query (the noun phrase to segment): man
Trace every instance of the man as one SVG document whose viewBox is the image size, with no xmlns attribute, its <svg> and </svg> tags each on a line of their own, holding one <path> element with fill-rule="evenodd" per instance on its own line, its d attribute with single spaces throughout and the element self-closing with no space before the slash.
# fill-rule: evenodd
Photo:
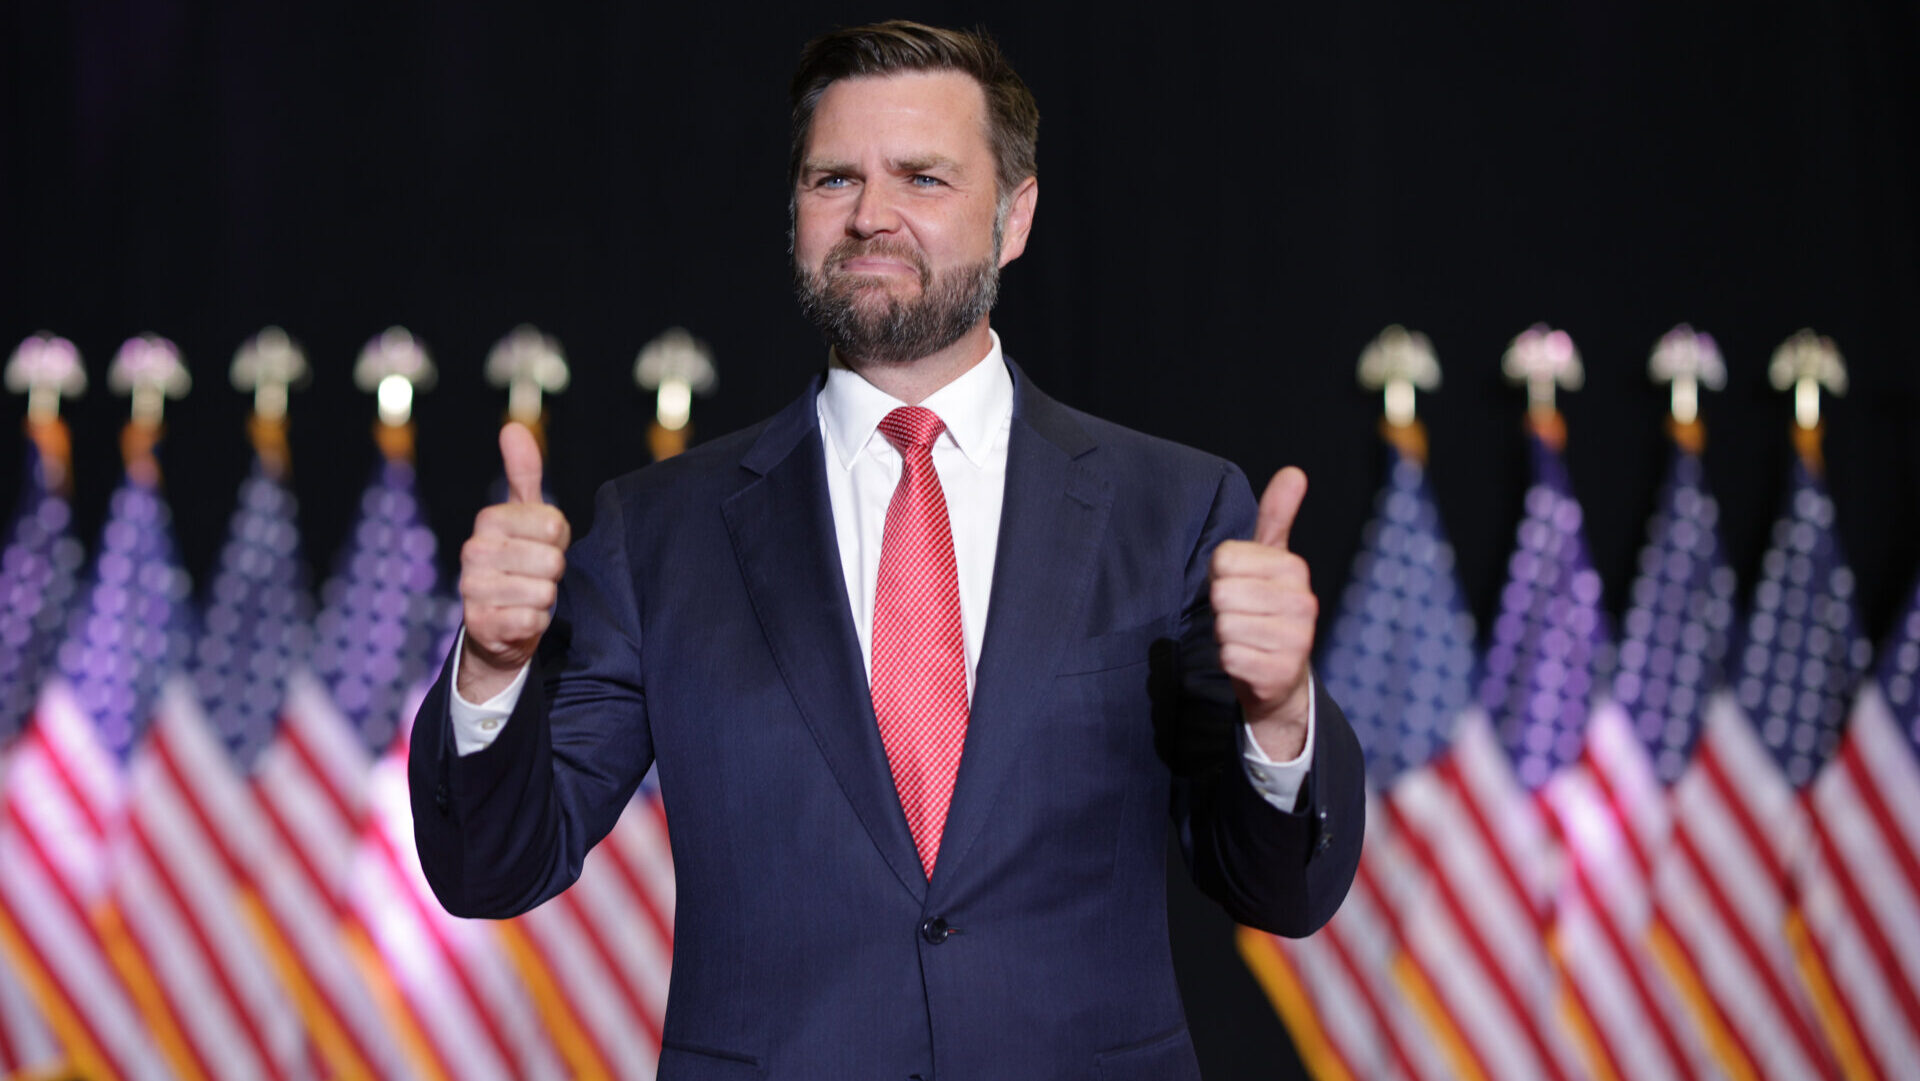
<svg viewBox="0 0 1920 1081">
<path fill-rule="evenodd" d="M 514 502 L 485 510 L 461 555 L 465 632 L 415 726 L 411 776 L 422 864 L 444 904 L 459 915 L 511 916 L 566 888 L 652 764 L 658 768 L 679 879 L 674 961 L 661 1078 L 1190 1078 L 1198 1075 L 1168 954 L 1163 843 L 1170 809 L 1198 882 L 1241 921 L 1298 936 L 1324 923 L 1344 895 L 1358 860 L 1363 812 L 1361 757 L 1349 726 L 1306 671 L 1316 609 L 1304 562 L 1285 549 L 1306 478 L 1283 470 L 1258 507 L 1230 464 L 1090 418 L 1047 399 L 1003 355 L 988 322 L 1000 268 L 1022 253 L 1035 217 L 1037 111 L 1025 87 L 984 37 L 890 22 L 827 35 L 808 46 L 794 84 L 793 245 L 798 293 L 833 348 L 828 372 L 775 418 L 604 486 L 593 530 L 569 551 L 566 520 L 538 501 L 540 460 L 526 431 L 509 426 L 500 439 Z"/>
</svg>

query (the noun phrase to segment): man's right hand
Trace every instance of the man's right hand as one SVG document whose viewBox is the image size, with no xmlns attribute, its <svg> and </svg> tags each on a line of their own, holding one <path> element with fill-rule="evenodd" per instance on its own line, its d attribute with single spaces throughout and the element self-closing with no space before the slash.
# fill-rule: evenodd
<svg viewBox="0 0 1920 1081">
<path fill-rule="evenodd" d="M 474 532 L 461 549 L 460 592 L 463 604 L 464 642 L 457 684 L 459 695 L 469 703 L 483 703 L 508 687 L 530 659 L 549 624 L 570 538 L 570 526 L 562 513 L 542 500 L 542 459 L 533 434 L 523 425 L 509 422 L 500 432 L 499 442 L 508 484 L 508 502 L 483 508 L 476 520 Z"/>
</svg>

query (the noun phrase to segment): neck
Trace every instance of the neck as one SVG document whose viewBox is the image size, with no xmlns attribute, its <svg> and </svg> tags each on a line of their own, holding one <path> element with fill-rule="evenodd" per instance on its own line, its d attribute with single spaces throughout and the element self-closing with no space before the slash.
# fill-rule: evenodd
<svg viewBox="0 0 1920 1081">
<path fill-rule="evenodd" d="M 985 358 L 992 346 L 985 316 L 954 342 L 935 353 L 905 361 L 870 361 L 841 354 L 840 359 L 846 367 L 889 395 L 909 405 L 916 405 L 972 368 Z"/>
</svg>

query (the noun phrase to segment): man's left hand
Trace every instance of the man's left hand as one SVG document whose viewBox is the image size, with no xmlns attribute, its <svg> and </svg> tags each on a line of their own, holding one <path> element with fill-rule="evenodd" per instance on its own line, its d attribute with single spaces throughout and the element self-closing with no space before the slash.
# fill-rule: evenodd
<svg viewBox="0 0 1920 1081">
<path fill-rule="evenodd" d="M 1318 611 L 1306 561 L 1288 549 L 1290 532 L 1308 487 L 1305 473 L 1291 465 L 1276 474 L 1260 500 L 1255 537 L 1250 541 L 1224 541 L 1214 551 L 1210 566 L 1210 598 L 1215 614 L 1222 669 L 1231 677 L 1246 720 L 1263 751 L 1275 761 L 1290 761 L 1299 755 L 1305 744 L 1310 706 L 1308 671 Z"/>
</svg>

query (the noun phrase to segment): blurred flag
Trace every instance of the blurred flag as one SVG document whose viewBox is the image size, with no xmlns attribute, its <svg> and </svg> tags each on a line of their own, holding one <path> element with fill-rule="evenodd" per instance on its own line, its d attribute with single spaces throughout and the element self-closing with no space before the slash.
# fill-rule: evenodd
<svg viewBox="0 0 1920 1081">
<path fill-rule="evenodd" d="M 1712 1077 L 1713 1066 L 1646 942 L 1652 920 L 1652 862 L 1665 846 L 1671 824 L 1666 786 L 1680 775 L 1692 750 L 1707 694 L 1720 678 L 1732 608 L 1733 575 L 1723 562 L 1717 537 L 1717 504 L 1705 489 L 1700 459 L 1693 450 L 1676 448 L 1634 583 L 1611 694 L 1598 701 L 1589 720 L 1582 760 L 1560 772 L 1544 792 L 1560 826 L 1568 860 L 1554 909 L 1553 944 L 1556 958 L 1588 1009 L 1592 1028 L 1578 1033 L 1598 1076 L 1644 1079 Z"/>
<path fill-rule="evenodd" d="M 346 950 L 333 893 L 307 871 L 287 825 L 287 793 L 275 793 L 261 765 L 278 739 L 281 712 L 312 648 L 312 603 L 307 593 L 293 496 L 284 483 L 285 458 L 274 424 L 255 417 L 256 462 L 242 486 L 210 589 L 193 671 L 208 723 L 190 747 L 210 783 L 185 789 L 186 802 L 211 839 L 224 870 L 240 884 L 244 921 L 291 995 L 328 1076 L 338 1078 L 399 1078 L 409 1074 L 397 1043 Z"/>
<path fill-rule="evenodd" d="M 446 1078 L 561 1077 L 565 1072 L 530 999 L 502 950 L 498 928 L 490 922 L 455 919 L 442 909 L 426 884 L 415 852 L 406 781 L 404 728 L 444 646 L 452 610 L 436 590 L 435 539 L 423 521 L 414 488 L 414 471 L 398 439 L 362 497 L 360 517 L 325 589 L 315 658 L 336 711 L 301 723 L 336 730 L 324 740 L 336 770 L 352 771 L 336 731 L 343 723 L 359 741 L 361 807 L 332 807 L 357 820 L 357 844 L 344 855 L 350 862 L 345 901 L 388 977 L 420 1072 Z"/>
<path fill-rule="evenodd" d="M 577 1076 L 590 1076 L 595 1063 L 610 1077 L 639 1081 L 653 1077 L 660 1050 L 671 961 L 674 911 L 674 881 L 664 810 L 651 780 L 640 789 L 610 834 L 587 856 L 580 879 L 560 896 L 503 926 L 524 977 L 542 1004 L 551 1031 L 565 1031 L 566 1019 L 555 1025 L 553 1015 L 561 1010 L 575 1020 L 574 1046 L 561 1048 Z M 523 954 L 526 948 L 537 953 L 538 966 Z"/>
<path fill-rule="evenodd" d="M 1874 1077 L 1893 1077 L 1920 1062 L 1920 811 L 1920 686 L 1920 589 L 1916 590 L 1883 650 L 1875 679 L 1863 681 L 1837 756 L 1826 765 L 1808 794 L 1816 841 L 1799 875 L 1800 911 L 1806 925 L 1805 948 L 1822 962 L 1823 971 L 1802 965 L 1848 1076 L 1862 1076 L 1861 1067 L 1871 1067 Z"/>
<path fill-rule="evenodd" d="M 1655 868 L 1656 940 L 1721 1065 L 1731 1077 L 1836 1077 L 1836 1064 L 1816 1029 L 1810 1003 L 1795 979 L 1795 958 L 1782 931 L 1799 918 L 1793 911 L 1789 875 L 1810 850 L 1812 826 L 1799 795 L 1837 748 L 1847 700 L 1870 656 L 1852 608 L 1853 583 L 1833 532 L 1833 505 L 1804 458 L 1794 463 L 1785 512 L 1775 525 L 1732 672 L 1733 691 L 1712 697 L 1692 765 L 1673 789 L 1674 839 Z"/>
<path fill-rule="evenodd" d="M 7 759 L 5 790 L 7 820 L 0 834 L 0 901 L 19 934 L 30 973 L 48 992 L 41 1001 L 75 1068 L 88 1075 L 158 1079 L 174 1070 L 191 1074 L 195 1060 L 164 992 L 155 984 L 152 950 L 124 923 L 114 846 L 125 830 L 127 755 L 159 693 L 162 678 L 184 659 L 187 582 L 174 559 L 165 506 L 156 489 L 159 477 L 144 454 L 130 454 L 127 478 L 113 496 L 84 604 L 76 608 L 58 656 L 59 675 L 44 682 L 29 728 Z"/>
<path fill-rule="evenodd" d="M 45 461 L 44 454 L 60 455 L 63 439 L 43 449 L 40 439 L 27 442 L 21 495 L 0 556 L 0 756 L 6 755 L 30 716 L 43 671 L 58 640 L 85 553 L 70 531 L 70 508 L 60 483 L 68 474 L 64 460 Z M 50 1002 L 58 991 L 43 985 L 34 997 L 16 976 L 36 969 L 25 941 L 0 905 L 0 996 L 0 1076 L 49 1071 L 64 1058 L 35 998 Z M 0 784 L 4 784 L 6 769 L 0 765 Z"/>
<path fill-rule="evenodd" d="M 143 962 L 136 976 L 148 1019 L 178 1071 L 216 1081 L 245 1078 L 297 1079 L 312 1076 L 304 1032 L 240 918 L 234 881 L 209 830 L 208 808 L 234 814 L 219 798 L 238 784 L 207 732 L 184 671 L 192 638 L 187 579 L 173 550 L 169 514 L 150 454 L 129 458 L 129 482 L 117 497 L 100 558 L 100 580 L 90 599 L 85 647 L 76 651 L 67 669 L 80 698 L 118 754 L 129 761 L 124 828 L 114 832 L 114 891 L 119 913 Z M 107 588 L 115 567 L 127 567 L 126 585 Z"/>
<path fill-rule="evenodd" d="M 1446 749 L 1450 726 L 1472 697 L 1473 629 L 1453 574 L 1453 558 L 1419 460 L 1395 447 L 1329 643 L 1315 671 L 1356 729 L 1367 760 L 1369 818 L 1359 873 L 1345 902 L 1329 924 L 1307 940 L 1289 940 L 1242 928 L 1240 950 L 1271 995 L 1310 1071 L 1321 1079 L 1436 1079 L 1450 1076 L 1447 1059 L 1400 990 L 1403 983 L 1421 984 L 1418 974 L 1395 975 L 1407 966 L 1397 913 L 1424 889 L 1428 873 L 1415 863 L 1383 801 L 1409 771 L 1432 770 L 1434 758 Z"/>
<path fill-rule="evenodd" d="M 43 448 L 39 440 L 27 441 L 21 492 L 0 558 L 0 749 L 4 749 L 19 733 L 29 717 L 42 676 L 51 665 L 75 591 L 85 552 L 71 531 L 71 509 L 63 485 L 52 480 L 68 476 L 66 462 L 47 460 L 48 451 L 58 455 L 60 447 Z"/>
<path fill-rule="evenodd" d="M 1605 640 L 1599 583 L 1580 540 L 1581 516 L 1558 455 L 1537 430 L 1530 440 L 1534 472 L 1484 666 L 1478 706 L 1469 706 L 1456 724 L 1450 751 L 1431 769 L 1408 774 L 1394 789 L 1388 808 L 1415 859 L 1431 879 L 1409 899 L 1401 920 L 1409 954 L 1422 978 L 1417 995 L 1432 999 L 1426 1014 L 1455 1055 L 1456 1073 L 1493 1079 L 1561 1079 L 1581 1076 L 1580 1061 L 1554 1018 L 1554 1008 L 1584 1012 L 1578 1000 L 1567 1001 L 1545 946 L 1558 855 L 1542 808 L 1532 795 L 1578 757 L 1599 653 Z"/>
</svg>

